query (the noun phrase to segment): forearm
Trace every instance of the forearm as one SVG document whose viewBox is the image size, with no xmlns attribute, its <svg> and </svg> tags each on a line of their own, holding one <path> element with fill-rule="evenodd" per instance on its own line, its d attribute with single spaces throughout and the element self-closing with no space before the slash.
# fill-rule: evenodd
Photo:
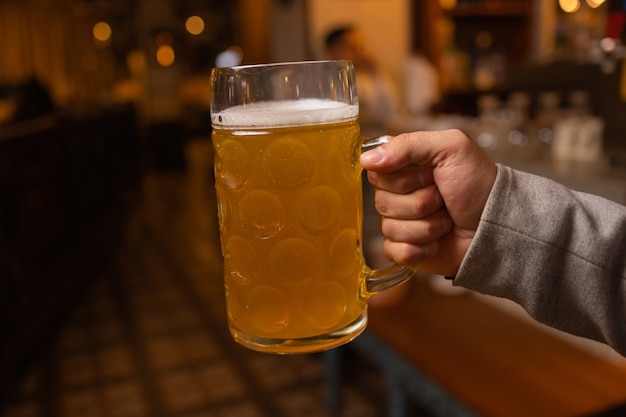
<svg viewBox="0 0 626 417">
<path fill-rule="evenodd" d="M 609 344 L 622 354 L 626 354 L 626 207 L 592 196 L 574 192 L 553 181 L 499 166 L 497 179 L 482 216 L 478 231 L 455 279 L 455 284 L 488 294 L 508 298 L 520 304 L 537 320 L 570 333 L 598 340 Z"/>
</svg>

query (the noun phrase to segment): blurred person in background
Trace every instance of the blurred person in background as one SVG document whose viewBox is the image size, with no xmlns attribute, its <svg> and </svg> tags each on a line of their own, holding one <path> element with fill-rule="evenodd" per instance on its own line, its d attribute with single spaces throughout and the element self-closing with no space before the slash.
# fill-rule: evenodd
<svg viewBox="0 0 626 417">
<path fill-rule="evenodd" d="M 426 116 L 432 114 L 434 110 L 441 102 L 441 94 L 439 74 L 436 67 L 429 61 L 423 53 L 419 52 L 415 52 L 410 55 L 406 63 L 406 85 L 405 89 L 407 110 L 411 116 L 416 117 Z"/>
<path fill-rule="evenodd" d="M 383 134 L 393 133 L 392 123 L 401 113 L 401 103 L 399 90 L 385 69 L 378 61 L 368 48 L 363 32 L 352 26 L 342 26 L 332 30 L 325 36 L 325 45 L 328 58 L 334 60 L 349 60 L 354 64 L 359 102 L 359 119 L 363 135 L 371 137 L 379 136 Z"/>
</svg>

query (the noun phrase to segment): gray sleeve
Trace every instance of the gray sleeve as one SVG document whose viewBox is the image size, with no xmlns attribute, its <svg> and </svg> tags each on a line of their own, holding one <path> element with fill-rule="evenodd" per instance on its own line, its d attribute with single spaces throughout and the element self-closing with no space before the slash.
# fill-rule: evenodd
<svg viewBox="0 0 626 417">
<path fill-rule="evenodd" d="M 607 343 L 626 357 L 626 207 L 599 197 L 573 191 L 551 180 L 518 171 L 499 165 L 497 178 L 484 211 L 475 237 L 455 279 L 455 284 L 487 294 L 511 299 L 525 308 L 530 315 L 539 321 L 569 333 Z"/>
</svg>

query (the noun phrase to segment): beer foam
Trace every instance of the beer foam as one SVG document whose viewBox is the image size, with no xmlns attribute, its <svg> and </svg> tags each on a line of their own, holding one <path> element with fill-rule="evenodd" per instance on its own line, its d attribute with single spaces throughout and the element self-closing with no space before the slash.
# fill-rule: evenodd
<svg viewBox="0 0 626 417">
<path fill-rule="evenodd" d="M 292 100 L 259 102 L 231 107 L 216 113 L 211 114 L 212 125 L 228 128 L 277 127 L 297 126 L 334 123 L 353 119 L 358 116 L 358 106 L 336 101 L 316 99 L 304 99 L 300 100 Z"/>
</svg>

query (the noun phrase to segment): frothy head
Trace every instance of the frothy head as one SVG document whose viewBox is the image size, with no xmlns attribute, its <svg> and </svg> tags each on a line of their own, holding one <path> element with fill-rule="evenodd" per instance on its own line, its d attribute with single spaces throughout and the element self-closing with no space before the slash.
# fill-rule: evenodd
<svg viewBox="0 0 626 417">
<path fill-rule="evenodd" d="M 354 119 L 358 117 L 358 105 L 349 104 L 337 101 L 316 99 L 303 99 L 301 100 L 294 100 L 258 102 L 245 105 L 231 107 L 216 113 L 211 114 L 212 125 L 224 128 L 285 127 L 335 123 Z"/>
</svg>

